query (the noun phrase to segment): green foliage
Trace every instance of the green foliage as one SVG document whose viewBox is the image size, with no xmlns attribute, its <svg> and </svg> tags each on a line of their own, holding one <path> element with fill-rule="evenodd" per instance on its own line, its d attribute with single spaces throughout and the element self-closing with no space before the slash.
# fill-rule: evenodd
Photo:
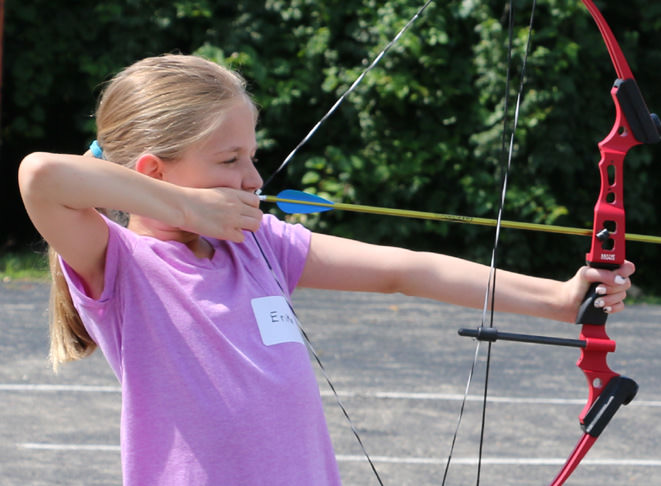
<svg viewBox="0 0 661 486">
<path fill-rule="evenodd" d="M 239 2 L 200 0 L 158 0 L 90 1 L 34 0 L 7 3 L 3 152 L 18 160 L 23 153 L 36 149 L 82 151 L 95 132 L 91 115 L 100 85 L 117 70 L 139 58 L 164 52 L 196 53 L 236 68 L 246 76 L 262 112 L 258 126 L 263 174 L 270 174 L 421 5 L 419 0 L 376 1 L 250 0 Z M 508 8 L 503 0 L 452 0 L 434 3 L 291 162 L 266 190 L 270 194 L 288 186 L 317 193 L 334 200 L 494 218 L 498 206 L 504 157 L 514 117 L 515 97 L 521 78 L 521 61 L 526 48 L 531 1 L 515 0 L 512 61 L 507 62 Z M 538 2 L 517 131 L 505 211 L 506 219 L 589 227 L 597 194 L 597 145 L 613 124 L 613 106 L 608 93 L 615 76 L 600 34 L 580 0 L 543 0 Z M 335 212 L 298 218 L 314 229 L 376 242 L 443 251 L 475 259 L 486 259 L 492 249 L 493 231 L 488 229 Z M 650 106 L 661 105 L 661 84 L 656 82 L 661 53 L 657 48 L 661 29 L 661 6 L 641 0 L 599 3 L 622 46 Z M 504 231 L 500 265 L 532 273 L 567 276 L 582 261 L 588 240 Z M 628 229 L 640 233 L 661 234 L 661 227 L 656 210 L 661 179 L 653 159 L 656 149 L 638 147 L 626 158 Z M 629 253 L 639 266 L 638 282 L 659 291 L 650 271 L 658 260 L 658 248 L 631 244 Z M 505 115 L 504 95 L 508 64 L 511 70 L 508 111 Z"/>
<path fill-rule="evenodd" d="M 10 252 L 0 255 L 0 281 L 6 282 L 14 280 L 21 280 L 25 279 L 36 280 L 45 280 L 49 278 L 48 262 L 47 256 L 43 253 L 28 252 L 24 251 L 18 253 L 14 252 Z"/>
</svg>

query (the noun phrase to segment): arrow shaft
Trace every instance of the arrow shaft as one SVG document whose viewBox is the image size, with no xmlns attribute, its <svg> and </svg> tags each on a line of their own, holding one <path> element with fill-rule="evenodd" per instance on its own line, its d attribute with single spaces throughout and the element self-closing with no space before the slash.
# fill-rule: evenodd
<svg viewBox="0 0 661 486">
<path fill-rule="evenodd" d="M 281 203 L 300 204 L 353 212 L 428 220 L 469 224 L 495 227 L 497 223 L 496 219 L 465 216 L 411 210 L 388 208 L 355 204 L 309 201 L 303 201 L 295 199 L 290 199 L 267 195 L 261 195 L 259 199 L 271 203 Z M 592 230 L 571 227 L 502 220 L 500 225 L 505 228 L 582 236 L 592 236 Z M 626 239 L 632 241 L 661 244 L 661 237 L 655 236 L 626 233 Z"/>
</svg>

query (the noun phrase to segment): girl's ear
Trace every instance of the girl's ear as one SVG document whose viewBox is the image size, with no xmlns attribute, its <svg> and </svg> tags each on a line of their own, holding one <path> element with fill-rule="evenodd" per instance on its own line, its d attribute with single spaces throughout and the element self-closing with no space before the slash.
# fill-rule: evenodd
<svg viewBox="0 0 661 486">
<path fill-rule="evenodd" d="M 143 154 L 137 161 L 135 166 L 135 170 L 145 175 L 158 179 L 163 179 L 164 167 L 164 162 L 158 157 L 152 154 Z"/>
</svg>

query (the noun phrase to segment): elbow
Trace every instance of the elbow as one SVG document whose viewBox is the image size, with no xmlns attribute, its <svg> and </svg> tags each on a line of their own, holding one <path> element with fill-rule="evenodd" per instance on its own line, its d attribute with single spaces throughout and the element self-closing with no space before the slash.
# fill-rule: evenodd
<svg viewBox="0 0 661 486">
<path fill-rule="evenodd" d="M 385 294 L 403 294 L 409 296 L 420 296 L 421 293 L 420 284 L 424 282 L 419 279 L 424 276 L 419 269 L 426 269 L 429 264 L 424 258 L 424 253 L 411 251 L 411 250 L 399 248 L 392 248 L 396 252 L 391 255 L 384 257 L 383 262 L 390 262 L 383 265 L 384 274 L 380 278 L 380 288 L 378 291 Z"/>
<path fill-rule="evenodd" d="M 47 171 L 47 165 L 45 154 L 41 153 L 31 153 L 24 158 L 19 165 L 18 174 L 18 181 L 20 190 L 22 195 L 28 194 L 44 177 L 44 175 Z"/>
<path fill-rule="evenodd" d="M 52 162 L 52 158 L 46 153 L 36 152 L 28 155 L 21 161 L 18 171 L 18 183 L 21 196 L 26 203 L 31 200 L 44 196 L 47 192 L 48 188 L 52 185 L 55 166 Z"/>
</svg>

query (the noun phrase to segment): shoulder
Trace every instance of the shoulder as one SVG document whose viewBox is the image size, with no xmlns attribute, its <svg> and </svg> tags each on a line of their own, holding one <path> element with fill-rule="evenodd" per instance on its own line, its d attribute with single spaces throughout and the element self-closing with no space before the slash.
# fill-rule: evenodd
<svg viewBox="0 0 661 486">
<path fill-rule="evenodd" d="M 269 262 L 269 266 L 281 276 L 287 284 L 290 293 L 297 284 L 306 262 L 310 247 L 311 231 L 300 224 L 291 224 L 280 220 L 272 215 L 264 215 L 260 228 L 253 236 L 247 235 L 246 242 L 250 245 L 256 247 L 256 253 Z"/>
<path fill-rule="evenodd" d="M 311 231 L 299 223 L 294 224 L 288 223 L 279 219 L 275 216 L 270 214 L 265 214 L 262 219 L 260 228 L 257 233 L 270 237 L 278 239 L 283 239 L 293 243 L 299 240 L 309 241 L 311 233 Z"/>
<path fill-rule="evenodd" d="M 104 252 L 102 266 L 103 270 L 96 285 L 91 286 L 89 280 L 70 264 L 69 259 L 64 256 L 59 256 L 63 264 L 63 269 L 68 281 L 70 290 L 82 297 L 94 300 L 105 300 L 113 292 L 116 270 L 125 263 L 126 255 L 132 254 L 139 236 L 104 215 L 100 215 L 107 228 L 107 243 Z"/>
</svg>

